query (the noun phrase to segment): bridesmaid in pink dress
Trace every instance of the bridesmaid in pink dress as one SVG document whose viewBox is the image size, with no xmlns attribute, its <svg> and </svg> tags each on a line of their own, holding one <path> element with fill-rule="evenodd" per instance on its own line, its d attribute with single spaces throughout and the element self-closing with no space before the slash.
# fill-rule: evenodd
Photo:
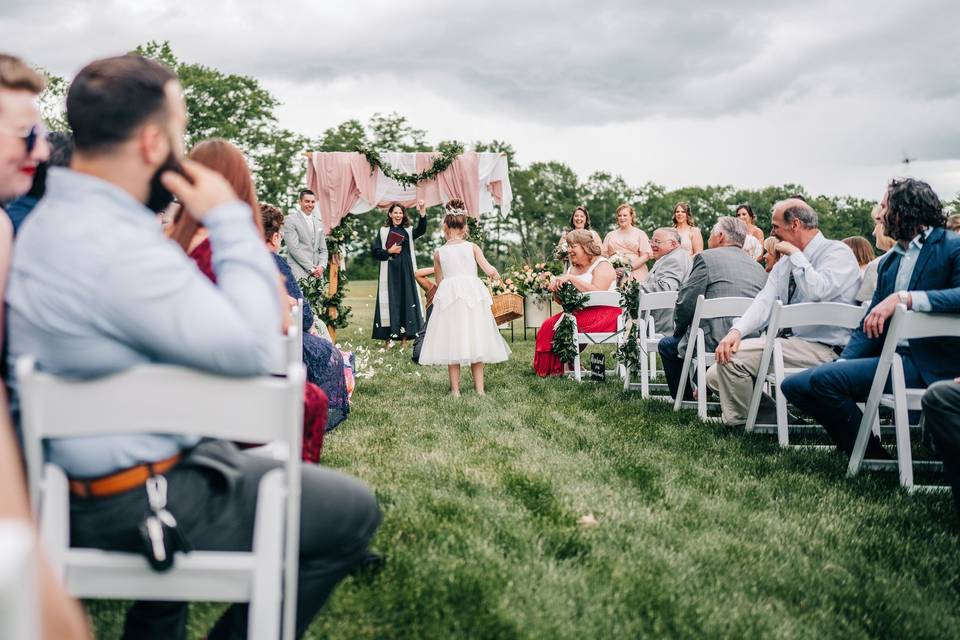
<svg viewBox="0 0 960 640">
<path fill-rule="evenodd" d="M 704 250 L 704 243 L 701 231 L 695 224 L 689 203 L 685 202 L 679 202 L 676 206 L 674 211 L 673 222 L 681 239 L 680 247 L 686 249 L 693 257 Z"/>
<path fill-rule="evenodd" d="M 603 242 L 603 255 L 609 257 L 618 253 L 628 256 L 631 260 L 633 265 L 630 277 L 641 282 L 647 278 L 648 270 L 646 264 L 652 254 L 652 249 L 647 236 L 643 231 L 633 226 L 635 219 L 635 211 L 631 205 L 624 203 L 617 208 L 616 215 L 618 228 L 608 233 Z"/>
</svg>

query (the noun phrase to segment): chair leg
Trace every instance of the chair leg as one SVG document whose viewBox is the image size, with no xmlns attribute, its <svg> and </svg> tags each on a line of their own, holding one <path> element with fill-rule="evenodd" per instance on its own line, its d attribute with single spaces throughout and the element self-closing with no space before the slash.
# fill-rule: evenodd
<svg viewBox="0 0 960 640">
<path fill-rule="evenodd" d="M 647 356 L 642 354 L 639 359 L 641 388 L 641 397 L 645 399 L 649 397 L 650 394 L 649 389 L 649 369 Z M 645 343 L 645 341 L 641 341 L 641 345 Z"/>
<path fill-rule="evenodd" d="M 893 390 L 897 457 L 900 481 L 901 486 L 910 489 L 913 485 L 913 468 L 910 438 L 910 428 L 902 363 L 902 359 L 898 356 L 893 359 L 891 371 L 891 381 Z"/>
<path fill-rule="evenodd" d="M 702 331 L 697 334 L 697 342 L 696 346 L 697 352 L 697 368 L 698 406 L 698 414 L 701 419 L 706 419 L 707 415 L 707 392 L 706 381 L 705 350 L 704 337 Z"/>
<path fill-rule="evenodd" d="M 781 447 L 789 447 L 789 431 L 787 405 L 786 399 L 781 391 L 781 385 L 784 378 L 784 368 L 782 352 L 778 347 L 780 346 L 775 344 L 774 359 L 774 366 L 776 411 L 776 415 L 778 435 L 778 441 Z"/>
</svg>

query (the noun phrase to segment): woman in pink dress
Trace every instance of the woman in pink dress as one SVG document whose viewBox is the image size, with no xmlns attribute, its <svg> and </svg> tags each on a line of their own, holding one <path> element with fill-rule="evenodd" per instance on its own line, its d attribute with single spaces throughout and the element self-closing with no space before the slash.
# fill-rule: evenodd
<svg viewBox="0 0 960 640">
<path fill-rule="evenodd" d="M 648 272 L 646 264 L 652 254 L 652 249 L 647 236 L 643 231 L 633 226 L 635 219 L 635 211 L 631 205 L 624 203 L 617 208 L 616 213 L 618 228 L 608 233 L 603 242 L 602 251 L 604 256 L 609 257 L 619 253 L 629 258 L 632 264 L 632 269 L 629 277 L 642 282 L 646 279 Z"/>
<path fill-rule="evenodd" d="M 704 247 L 704 243 L 701 231 L 695 224 L 689 203 L 685 202 L 680 202 L 675 207 L 673 219 L 674 226 L 681 238 L 681 247 L 687 250 L 693 256 L 703 251 Z"/>
<path fill-rule="evenodd" d="M 614 291 L 616 284 L 616 274 L 607 259 L 601 256 L 601 247 L 586 229 L 576 229 L 567 233 L 566 240 L 569 246 L 570 266 L 564 274 L 553 279 L 549 290 L 554 291 L 567 282 L 582 292 L 599 291 Z M 538 376 L 543 377 L 562 374 L 564 364 L 552 351 L 554 329 L 563 313 L 559 313 L 544 321 L 536 336 L 536 343 L 533 367 Z M 619 307 L 595 306 L 573 311 L 579 330 L 583 332 L 615 332 L 621 311 Z"/>
</svg>

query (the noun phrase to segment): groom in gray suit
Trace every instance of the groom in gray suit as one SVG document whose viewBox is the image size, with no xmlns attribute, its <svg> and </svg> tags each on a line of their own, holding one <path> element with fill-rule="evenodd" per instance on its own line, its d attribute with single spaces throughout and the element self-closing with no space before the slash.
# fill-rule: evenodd
<svg viewBox="0 0 960 640">
<path fill-rule="evenodd" d="M 680 246 L 681 239 L 676 229 L 672 227 L 663 227 L 656 230 L 653 234 L 651 240 L 652 253 L 656 260 L 645 281 L 640 284 L 640 290 L 645 293 L 679 290 L 689 275 L 692 264 L 691 254 Z M 652 312 L 657 333 L 664 334 L 673 334 L 673 309 L 661 309 Z"/>
<path fill-rule="evenodd" d="M 674 312 L 674 335 L 661 339 L 658 348 L 671 395 L 675 398 L 679 386 L 682 363 L 698 298 L 701 294 L 707 299 L 722 297 L 745 297 L 754 298 L 764 286 L 767 275 L 762 267 L 742 250 L 747 232 L 744 223 L 736 218 L 726 216 L 718 219 L 708 239 L 709 249 L 698 254 L 694 260 L 688 279 L 681 288 Z M 726 334 L 735 318 L 718 318 L 705 321 L 703 325 L 706 349 L 711 352 Z M 693 400 L 691 387 L 687 384 L 685 399 Z"/>
<path fill-rule="evenodd" d="M 290 212 L 284 219 L 283 237 L 287 250 L 287 261 L 296 279 L 310 277 L 321 278 L 328 263 L 328 253 L 322 221 L 316 208 L 316 195 L 310 189 L 302 189 L 299 194 L 299 208 Z"/>
</svg>

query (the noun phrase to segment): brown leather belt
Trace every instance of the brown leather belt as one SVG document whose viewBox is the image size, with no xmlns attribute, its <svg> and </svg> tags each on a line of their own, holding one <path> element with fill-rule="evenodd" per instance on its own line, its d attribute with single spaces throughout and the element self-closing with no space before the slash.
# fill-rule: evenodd
<svg viewBox="0 0 960 640">
<path fill-rule="evenodd" d="M 101 498 L 116 495 L 143 486 L 151 476 L 164 473 L 176 465 L 182 458 L 182 453 L 178 453 L 169 458 L 155 462 L 140 464 L 101 478 L 81 480 L 77 479 L 70 479 L 69 486 L 71 493 L 81 498 Z"/>
</svg>

